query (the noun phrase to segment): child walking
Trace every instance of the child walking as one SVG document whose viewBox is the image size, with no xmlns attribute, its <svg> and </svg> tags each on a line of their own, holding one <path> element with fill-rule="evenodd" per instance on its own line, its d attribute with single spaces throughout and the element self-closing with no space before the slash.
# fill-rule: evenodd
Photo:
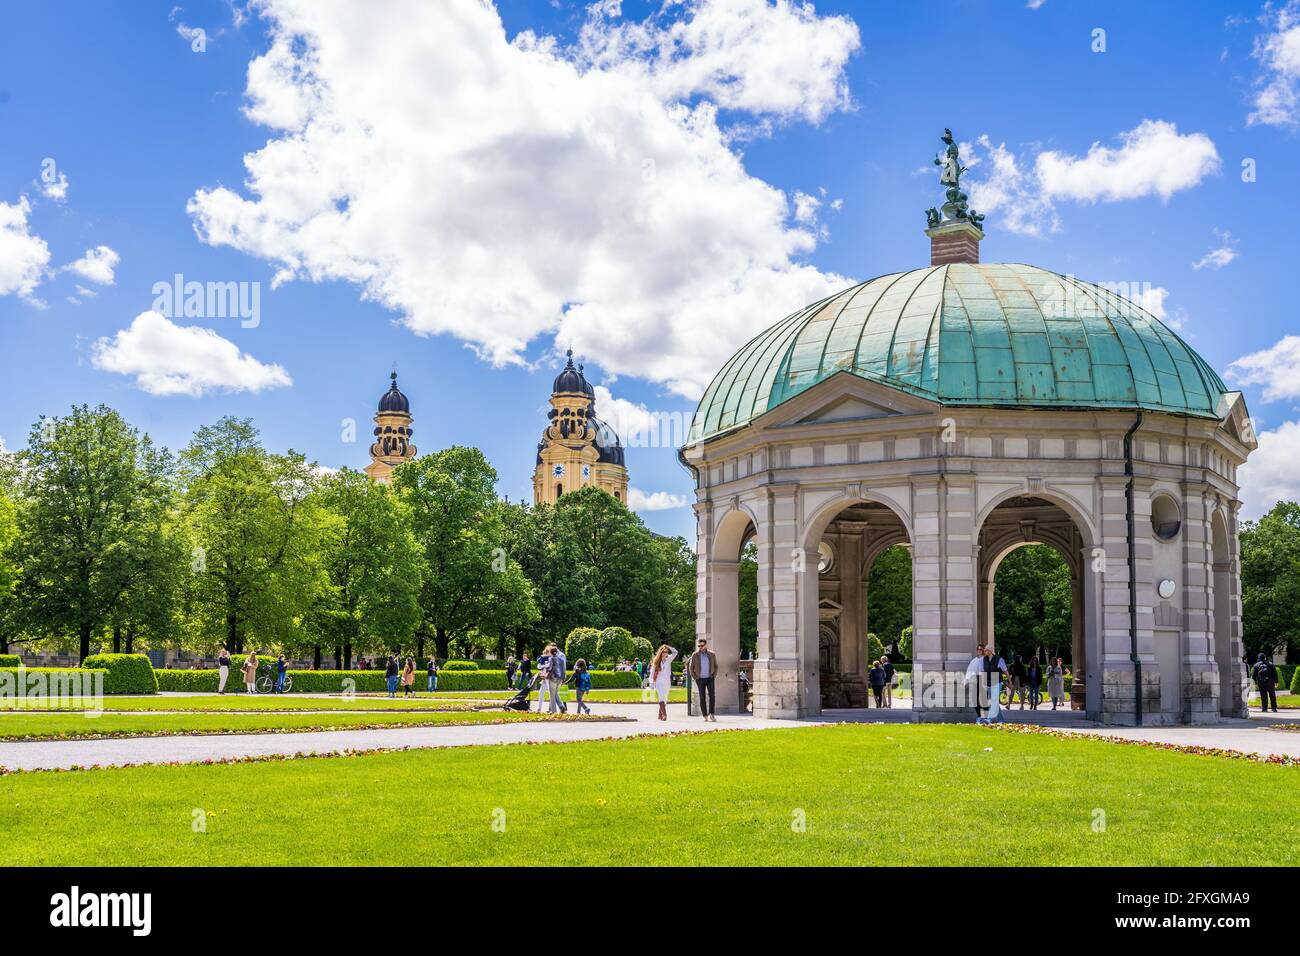
<svg viewBox="0 0 1300 956">
<path fill-rule="evenodd" d="M 591 678 L 585 659 L 579 659 L 575 664 L 574 669 L 566 683 L 572 682 L 574 686 L 578 716 L 584 713 L 591 715 L 590 707 L 584 703 L 584 695 L 591 690 Z"/>
</svg>

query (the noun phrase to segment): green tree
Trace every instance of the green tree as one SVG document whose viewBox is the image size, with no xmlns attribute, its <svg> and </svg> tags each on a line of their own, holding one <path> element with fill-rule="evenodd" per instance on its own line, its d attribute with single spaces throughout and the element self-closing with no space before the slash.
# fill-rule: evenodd
<svg viewBox="0 0 1300 956">
<path fill-rule="evenodd" d="M 670 599 L 662 579 L 666 573 L 664 555 L 638 516 L 603 490 L 589 486 L 563 496 L 554 508 L 552 527 L 555 548 L 550 557 L 575 578 L 592 598 L 594 605 L 586 612 L 594 616 L 574 623 L 599 627 L 617 625 L 658 638 L 666 620 L 653 610 L 659 602 Z"/>
<path fill-rule="evenodd" d="M 1041 647 L 1049 654 L 1068 658 L 1071 647 L 1070 575 L 1068 565 L 1055 549 L 1046 544 L 1033 544 L 1018 548 L 1005 557 L 997 571 L 994 601 L 995 609 L 995 644 L 1000 654 L 1009 660 L 1016 654 L 1028 659 Z M 1063 590 L 1064 602 L 1059 598 Z"/>
<path fill-rule="evenodd" d="M 652 644 L 668 643 L 686 653 L 694 646 L 695 630 L 697 561 L 694 551 L 682 537 L 651 536 L 650 542 L 657 566 L 654 572 L 658 583 L 647 606 L 642 627 Z M 757 625 L 757 604 L 748 619 L 748 624 L 754 632 L 754 645 L 756 649 Z M 745 630 L 746 619 L 741 617 L 742 636 Z"/>
<path fill-rule="evenodd" d="M 427 569 L 421 593 L 423 632 L 433 635 L 439 656 L 446 658 L 452 638 L 463 639 L 472 629 L 494 637 L 535 623 L 539 616 L 532 585 L 508 550 L 502 508 L 495 495 L 496 473 L 477 448 L 456 446 L 401 464 L 393 474 L 394 489 L 406 508 Z"/>
<path fill-rule="evenodd" d="M 567 658 L 573 661 L 584 659 L 590 664 L 596 664 L 601 631 L 591 627 L 577 627 L 570 632 L 565 641 L 564 652 Z"/>
<path fill-rule="evenodd" d="M 1243 637 L 1248 659 L 1253 660 L 1258 653 L 1272 654 L 1288 646 L 1294 651 L 1300 650 L 1300 503 L 1282 500 L 1257 522 L 1245 521 L 1240 532 L 1240 553 Z"/>
<path fill-rule="evenodd" d="M 192 551 L 187 586 L 187 602 L 193 641 L 206 648 L 222 642 L 231 653 L 242 653 L 250 635 L 259 646 L 300 647 L 305 643 L 304 621 L 323 579 L 316 556 L 320 532 L 319 512 L 311 498 L 316 475 L 302 455 L 291 451 L 281 456 L 266 452 L 250 420 L 227 417 L 200 429 L 180 456 L 185 483 L 181 514 Z"/>
<path fill-rule="evenodd" d="M 896 545 L 886 549 L 875 558 L 868 576 L 867 603 L 867 618 L 870 629 L 879 636 L 888 651 L 896 641 L 900 641 L 903 630 L 912 623 L 912 566 L 910 549 L 902 545 Z"/>
<path fill-rule="evenodd" d="M 0 653 L 8 653 L 10 644 L 14 637 L 15 605 L 15 593 L 20 574 L 16 551 L 18 533 L 17 508 L 8 494 L 0 490 Z"/>
<path fill-rule="evenodd" d="M 421 618 L 419 600 L 423 580 L 421 551 L 408 525 L 408 515 L 388 487 L 356 471 L 344 469 L 321 480 L 314 495 L 321 512 L 319 555 L 325 578 L 314 603 L 309 627 L 315 638 L 313 651 L 318 661 L 320 643 L 334 648 L 336 667 L 350 669 L 354 649 L 393 650 L 406 646 Z"/>
<path fill-rule="evenodd" d="M 621 626 L 611 626 L 602 630 L 598 640 L 596 657 L 600 662 L 615 663 L 624 659 L 631 659 L 637 650 L 631 632 Z"/>
<path fill-rule="evenodd" d="M 20 456 L 17 563 L 23 568 L 17 591 L 18 616 L 26 630 L 60 638 L 75 633 L 81 659 L 89 655 L 92 637 L 101 636 L 132 592 L 149 587 L 148 573 L 156 566 L 158 534 L 167 517 L 171 460 L 113 410 L 101 405 L 93 410 L 83 404 L 62 418 L 41 419 L 31 430 L 27 449 Z"/>
<path fill-rule="evenodd" d="M 548 642 L 561 643 L 576 626 L 602 627 L 598 597 L 585 583 L 585 578 L 563 560 L 554 534 L 555 509 L 545 505 L 503 504 L 499 507 L 505 551 L 518 564 L 533 586 L 535 602 L 539 613 L 536 619 L 522 619 L 509 631 L 516 655 L 528 650 L 535 654 Z"/>
<path fill-rule="evenodd" d="M 752 659 L 757 653 L 758 619 L 758 562 L 757 547 L 755 541 L 750 541 L 743 549 L 740 560 L 738 592 L 738 606 L 741 654 Z M 695 588 L 692 584 L 692 601 Z"/>
</svg>

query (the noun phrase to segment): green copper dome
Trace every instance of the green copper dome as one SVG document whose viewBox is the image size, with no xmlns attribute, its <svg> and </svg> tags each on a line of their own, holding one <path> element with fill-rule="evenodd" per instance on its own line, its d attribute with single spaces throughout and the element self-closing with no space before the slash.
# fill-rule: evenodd
<svg viewBox="0 0 1300 956">
<path fill-rule="evenodd" d="M 1024 264 L 951 264 L 873 278 L 796 312 L 757 336 L 725 364 L 705 392 L 692 422 L 688 444 L 740 427 L 841 370 L 946 405 L 1021 407 L 1139 409 L 1214 418 L 1225 384 L 1178 336 L 1138 305 L 1096 285 Z"/>
</svg>

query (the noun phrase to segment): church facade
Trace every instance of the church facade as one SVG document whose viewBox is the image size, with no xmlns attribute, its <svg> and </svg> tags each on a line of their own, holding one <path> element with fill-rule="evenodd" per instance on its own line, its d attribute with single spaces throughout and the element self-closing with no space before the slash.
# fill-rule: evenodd
<svg viewBox="0 0 1300 956">
<path fill-rule="evenodd" d="M 533 480 L 534 504 L 554 505 L 563 494 L 588 486 L 599 487 L 626 505 L 628 488 L 628 475 L 621 440 L 611 427 L 596 415 L 594 390 L 585 377 L 582 366 L 575 366 L 570 349 L 565 366 L 554 381 L 547 426 L 537 447 Z"/>
</svg>

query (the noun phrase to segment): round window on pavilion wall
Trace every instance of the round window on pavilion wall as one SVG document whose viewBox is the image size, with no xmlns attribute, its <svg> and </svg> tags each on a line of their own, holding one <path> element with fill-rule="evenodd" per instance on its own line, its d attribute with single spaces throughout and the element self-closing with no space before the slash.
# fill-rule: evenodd
<svg viewBox="0 0 1300 956">
<path fill-rule="evenodd" d="M 1181 527 L 1181 511 L 1175 499 L 1167 494 L 1159 494 L 1152 499 L 1151 520 L 1152 528 L 1155 535 L 1160 540 L 1169 541 L 1177 537 Z"/>
</svg>

